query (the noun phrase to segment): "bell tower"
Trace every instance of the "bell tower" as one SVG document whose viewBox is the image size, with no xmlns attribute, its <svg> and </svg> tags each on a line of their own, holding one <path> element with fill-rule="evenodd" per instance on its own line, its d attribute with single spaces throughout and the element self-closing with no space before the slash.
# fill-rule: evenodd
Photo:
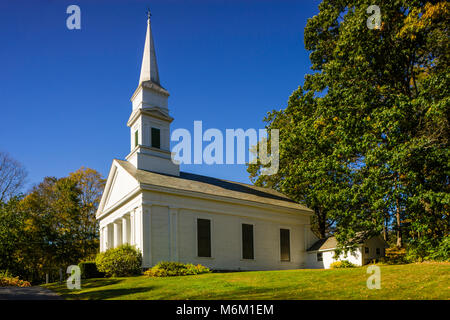
<svg viewBox="0 0 450 320">
<path fill-rule="evenodd" d="M 172 162 L 170 148 L 170 125 L 173 119 L 169 114 L 168 105 L 169 92 L 161 86 L 159 76 L 153 37 L 151 27 L 150 13 L 148 13 L 147 27 L 139 84 L 131 98 L 132 106 L 132 112 L 126 126 L 130 127 L 130 152 L 126 159 L 138 169 L 179 176 L 179 165 Z"/>
</svg>

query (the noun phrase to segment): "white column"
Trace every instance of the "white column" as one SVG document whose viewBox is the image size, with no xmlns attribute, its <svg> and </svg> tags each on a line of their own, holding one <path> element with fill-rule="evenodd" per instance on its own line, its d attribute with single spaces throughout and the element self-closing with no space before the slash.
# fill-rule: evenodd
<svg viewBox="0 0 450 320">
<path fill-rule="evenodd" d="M 135 210 L 132 210 L 130 214 L 130 244 L 132 245 L 136 245 L 135 234 Z"/>
<path fill-rule="evenodd" d="M 107 250 L 113 247 L 113 226 L 111 223 L 106 226 L 106 244 L 105 249 Z"/>
<path fill-rule="evenodd" d="M 122 233 L 121 222 L 117 221 L 115 221 L 114 224 L 114 249 L 122 244 Z"/>
<path fill-rule="evenodd" d="M 102 252 L 106 251 L 107 247 L 107 242 L 108 238 L 107 230 L 106 226 L 105 226 L 101 228 L 100 238 L 101 236 L 100 243 L 101 245 L 100 252 Z"/>
<path fill-rule="evenodd" d="M 122 242 L 123 244 L 128 243 L 129 245 L 128 233 L 129 225 L 128 221 L 128 217 L 127 216 L 123 216 L 122 219 Z"/>
<path fill-rule="evenodd" d="M 102 227 L 100 227 L 99 234 L 100 239 L 99 243 L 100 247 L 100 252 L 104 252 L 103 251 L 104 244 L 103 246 L 104 240 L 104 228 Z"/>
<path fill-rule="evenodd" d="M 127 214 L 126 218 L 127 220 L 127 225 L 126 223 L 127 229 L 127 240 L 126 238 L 127 243 L 131 244 L 131 219 L 130 214 Z"/>
</svg>

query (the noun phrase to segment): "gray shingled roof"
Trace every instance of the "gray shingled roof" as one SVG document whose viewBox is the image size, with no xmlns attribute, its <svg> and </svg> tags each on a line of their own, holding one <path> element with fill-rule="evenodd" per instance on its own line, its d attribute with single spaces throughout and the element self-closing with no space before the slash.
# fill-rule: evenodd
<svg viewBox="0 0 450 320">
<path fill-rule="evenodd" d="M 307 251 L 315 251 L 319 250 L 332 249 L 336 248 L 338 243 L 337 242 L 336 238 L 333 236 L 330 237 L 322 239 L 320 239 L 311 246 Z"/>
<path fill-rule="evenodd" d="M 331 249 L 337 248 L 338 243 L 336 237 L 332 236 L 330 236 L 330 237 L 322 239 L 320 239 L 313 244 L 307 251 L 313 251 Z M 356 242 L 361 244 L 364 243 L 365 236 L 363 232 L 358 232 L 354 239 Z"/>
<path fill-rule="evenodd" d="M 283 194 L 272 189 L 259 187 L 247 184 L 219 179 L 185 172 L 180 172 L 180 176 L 174 176 L 137 169 L 130 163 L 126 161 L 115 159 L 119 164 L 140 183 L 150 185 L 186 191 L 196 192 L 206 194 L 256 202 L 305 211 L 312 214 L 312 210 L 292 200 Z"/>
</svg>

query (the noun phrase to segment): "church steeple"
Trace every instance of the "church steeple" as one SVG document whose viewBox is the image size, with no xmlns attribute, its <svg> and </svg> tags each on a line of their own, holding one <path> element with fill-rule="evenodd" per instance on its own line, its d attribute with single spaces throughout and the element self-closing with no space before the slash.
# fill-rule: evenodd
<svg viewBox="0 0 450 320">
<path fill-rule="evenodd" d="M 150 11 L 148 11 L 147 28 L 143 55 L 141 69 L 139 84 L 145 81 L 150 81 L 158 85 L 160 85 L 159 75 L 154 44 L 151 26 L 151 16 Z"/>
<path fill-rule="evenodd" d="M 179 175 L 179 165 L 172 162 L 170 148 L 170 124 L 174 119 L 169 115 L 168 102 L 169 93 L 160 85 L 159 74 L 156 59 L 154 42 L 151 27 L 150 14 L 148 11 L 147 28 L 139 84 L 131 98 L 132 106 L 132 112 L 126 126 L 130 127 L 130 154 L 125 158 L 138 169 L 173 175 Z"/>
</svg>

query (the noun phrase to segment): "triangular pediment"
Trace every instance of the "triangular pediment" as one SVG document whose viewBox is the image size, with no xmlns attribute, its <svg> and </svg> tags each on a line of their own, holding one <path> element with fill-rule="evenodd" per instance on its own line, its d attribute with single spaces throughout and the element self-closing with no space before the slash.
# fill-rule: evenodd
<svg viewBox="0 0 450 320">
<path fill-rule="evenodd" d="M 103 215 L 103 213 L 125 201 L 129 195 L 133 193 L 139 189 L 139 184 L 137 180 L 129 173 L 125 170 L 114 160 L 111 167 L 102 196 L 97 214 L 97 218 Z"/>
</svg>

